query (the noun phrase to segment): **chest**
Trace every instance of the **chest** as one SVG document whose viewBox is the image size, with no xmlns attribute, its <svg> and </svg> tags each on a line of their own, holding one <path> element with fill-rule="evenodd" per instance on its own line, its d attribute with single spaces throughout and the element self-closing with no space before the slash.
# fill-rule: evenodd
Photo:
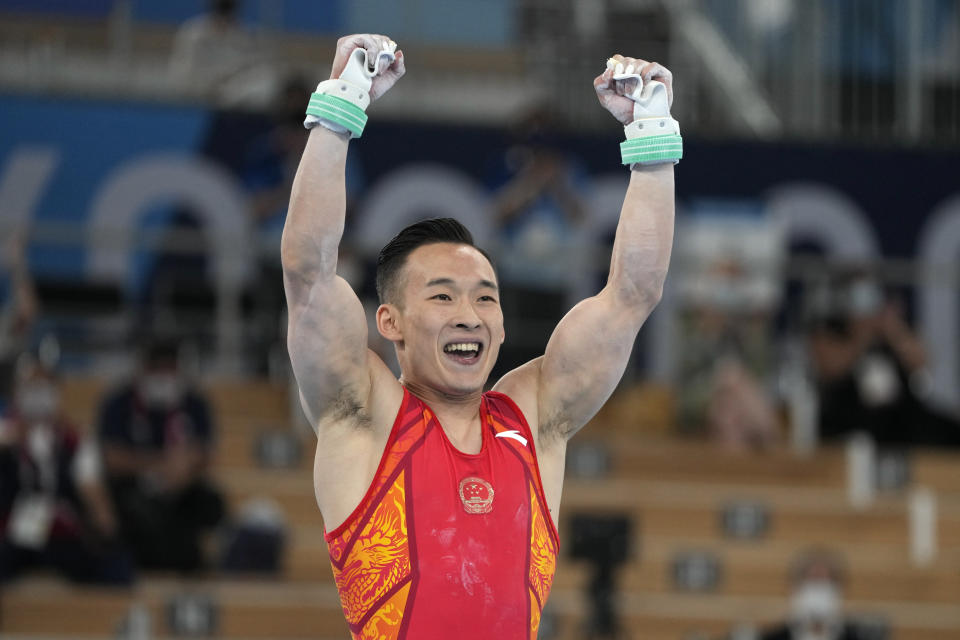
<svg viewBox="0 0 960 640">
<path fill-rule="evenodd" d="M 128 440 L 136 447 L 147 450 L 155 449 L 159 450 L 176 443 L 197 439 L 197 425 L 188 412 L 183 410 L 150 410 L 132 406 L 129 411 L 126 427 Z"/>
<path fill-rule="evenodd" d="M 490 615 L 495 610 L 504 616 L 502 597 L 507 601 L 524 602 L 521 576 L 527 575 L 534 537 L 534 507 L 535 493 L 527 467 L 510 445 L 486 432 L 480 454 L 467 455 L 458 451 L 436 433 L 428 432 L 421 447 L 412 455 L 408 488 L 408 528 L 414 565 L 419 568 L 419 589 L 461 607 L 480 607 Z"/>
<path fill-rule="evenodd" d="M 422 446 L 411 457 L 410 492 L 408 498 L 413 514 L 411 528 L 418 545 L 424 549 L 433 548 L 438 557 L 471 553 L 481 558 L 490 549 L 522 555 L 530 538 L 531 502 L 535 495 L 529 468 L 510 444 L 486 430 L 480 452 L 474 455 L 464 454 L 453 447 L 443 436 L 438 426 L 428 430 Z"/>
</svg>

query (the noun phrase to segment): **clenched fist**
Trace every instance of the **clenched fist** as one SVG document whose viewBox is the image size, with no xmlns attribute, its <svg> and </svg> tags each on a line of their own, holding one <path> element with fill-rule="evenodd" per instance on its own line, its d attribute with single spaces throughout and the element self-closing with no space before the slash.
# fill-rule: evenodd
<svg viewBox="0 0 960 640">
<path fill-rule="evenodd" d="M 396 49 L 394 61 L 385 67 L 386 60 L 379 60 L 379 54 L 385 50 L 389 50 L 388 45 L 395 44 L 390 38 L 377 34 L 357 34 L 340 38 L 337 43 L 336 55 L 332 65 L 330 79 L 338 79 L 346 66 L 352 53 L 359 48 L 366 49 L 368 61 L 374 61 L 380 65 L 379 72 L 372 79 L 372 85 L 369 93 L 371 101 L 375 100 L 388 91 L 405 72 L 404 57 L 401 50 Z"/>
<path fill-rule="evenodd" d="M 614 64 L 594 79 L 594 86 L 600 103 L 619 121 L 625 126 L 631 123 L 635 118 L 634 111 L 635 101 L 629 97 L 636 91 L 638 78 L 617 79 L 613 76 L 638 74 L 642 82 L 658 81 L 664 84 L 667 90 L 668 106 L 672 104 L 673 97 L 672 80 L 672 73 L 661 64 L 640 59 L 626 57 L 616 54 L 610 58 Z"/>
</svg>

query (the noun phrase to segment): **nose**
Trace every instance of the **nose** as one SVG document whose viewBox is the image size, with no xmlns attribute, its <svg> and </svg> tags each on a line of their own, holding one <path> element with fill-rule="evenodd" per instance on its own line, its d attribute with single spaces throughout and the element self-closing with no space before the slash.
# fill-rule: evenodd
<svg viewBox="0 0 960 640">
<path fill-rule="evenodd" d="M 473 306 L 468 301 L 460 304 L 454 317 L 455 325 L 458 329 L 475 330 L 480 328 L 482 323 L 480 318 Z"/>
</svg>

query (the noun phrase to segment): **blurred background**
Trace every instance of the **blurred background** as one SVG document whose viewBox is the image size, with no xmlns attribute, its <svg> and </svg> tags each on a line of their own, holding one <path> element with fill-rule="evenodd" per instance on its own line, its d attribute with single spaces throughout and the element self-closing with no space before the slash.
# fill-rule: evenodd
<svg viewBox="0 0 960 640">
<path fill-rule="evenodd" d="M 619 165 L 620 128 L 596 102 L 591 82 L 613 52 L 660 61 L 672 69 L 686 152 L 677 168 L 678 228 L 666 296 L 641 333 L 621 388 L 571 445 L 560 527 L 563 546 L 541 639 L 960 639 L 960 3 L 956 0 L 165 0 L 0 0 L 0 624 L 0 637 L 31 639 L 216 637 L 332 640 L 348 637 L 330 568 L 311 480 L 313 437 L 300 412 L 286 352 L 279 242 L 293 175 L 307 135 L 301 124 L 309 92 L 328 74 L 337 37 L 354 32 L 387 33 L 404 49 L 408 75 L 371 110 L 365 136 L 351 145 L 347 177 L 348 215 L 339 269 L 373 312 L 375 252 L 406 222 L 451 214 L 466 223 L 499 264 L 508 339 L 493 377 L 541 353 L 554 324 L 573 303 L 601 288 L 628 172 Z M 391 347 L 373 337 L 370 344 L 395 366 Z"/>
</svg>

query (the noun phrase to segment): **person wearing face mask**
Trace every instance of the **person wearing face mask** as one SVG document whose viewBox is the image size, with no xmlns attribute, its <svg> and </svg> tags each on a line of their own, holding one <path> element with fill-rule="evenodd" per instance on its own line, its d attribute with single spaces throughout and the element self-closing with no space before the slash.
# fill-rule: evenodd
<svg viewBox="0 0 960 640">
<path fill-rule="evenodd" d="M 208 403 L 180 374 L 177 362 L 178 346 L 173 342 L 159 341 L 146 346 L 140 371 L 135 378 L 114 391 L 104 401 L 100 411 L 98 432 L 103 451 L 109 487 L 118 515 L 121 535 L 134 552 L 138 565 L 144 568 L 192 572 L 204 568 L 201 540 L 203 532 L 217 525 L 224 515 L 223 499 L 207 478 L 212 448 L 213 428 Z"/>
<path fill-rule="evenodd" d="M 805 552 L 795 562 L 791 572 L 792 587 L 788 618 L 784 623 L 759 634 L 759 640 L 865 640 L 867 636 L 856 623 L 848 619 L 843 610 L 842 584 L 845 580 L 841 560 L 825 549 L 813 549 Z"/>
<path fill-rule="evenodd" d="M 931 405 L 928 398 L 929 377 L 927 352 L 922 342 L 905 320 L 902 306 L 888 297 L 878 282 L 867 274 L 856 273 L 835 290 L 832 304 L 818 311 L 810 333 L 811 354 L 820 394 L 820 435 L 825 440 L 841 438 L 855 431 L 867 431 L 879 444 L 904 446 L 921 445 L 957 446 L 960 442 L 960 422 Z"/>
<path fill-rule="evenodd" d="M 60 395 L 55 375 L 43 366 L 24 355 L 19 363 L 12 405 L 0 424 L 0 583 L 9 581 L 31 567 L 50 566 L 74 581 L 122 584 L 130 583 L 133 576 L 131 558 L 115 540 L 116 520 L 100 478 L 99 456 L 93 443 L 83 441 L 72 426 L 60 413 Z"/>
</svg>

